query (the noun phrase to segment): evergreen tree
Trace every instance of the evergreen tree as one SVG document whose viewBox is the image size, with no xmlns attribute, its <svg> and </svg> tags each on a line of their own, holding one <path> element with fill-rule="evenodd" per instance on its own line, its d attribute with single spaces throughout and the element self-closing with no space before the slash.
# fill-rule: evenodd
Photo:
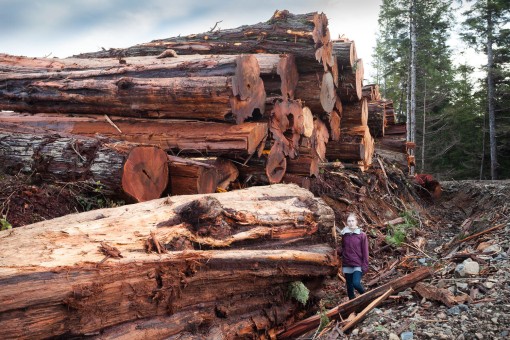
<svg viewBox="0 0 510 340">
<path fill-rule="evenodd" d="M 467 18 L 464 22 L 464 26 L 466 30 L 463 37 L 469 44 L 479 51 L 485 53 L 487 57 L 487 63 L 486 67 L 487 77 L 487 93 L 486 97 L 488 113 L 489 129 L 490 160 L 491 178 L 498 179 L 498 172 L 499 168 L 498 157 L 498 146 L 496 132 L 496 109 L 498 97 L 497 88 L 499 84 L 500 91 L 506 91 L 503 83 L 495 84 L 502 72 L 501 67 L 504 63 L 503 58 L 499 55 L 500 60 L 499 65 L 495 64 L 495 49 L 500 50 L 496 44 L 504 42 L 507 30 L 502 29 L 509 22 L 510 8 L 510 1 L 506 0 L 477 0 L 468 2 L 473 2 L 472 6 L 465 14 Z"/>
</svg>

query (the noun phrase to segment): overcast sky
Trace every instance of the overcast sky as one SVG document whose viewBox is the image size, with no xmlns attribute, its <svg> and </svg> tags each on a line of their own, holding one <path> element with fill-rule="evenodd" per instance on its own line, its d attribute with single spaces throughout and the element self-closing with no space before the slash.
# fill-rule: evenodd
<svg viewBox="0 0 510 340">
<path fill-rule="evenodd" d="M 124 47 L 161 38 L 205 32 L 214 26 L 215 22 L 222 20 L 218 27 L 225 28 L 232 28 L 247 24 L 252 24 L 268 20 L 276 9 L 286 9 L 293 13 L 323 12 L 329 17 L 329 26 L 332 38 L 342 34 L 355 41 L 358 55 L 364 62 L 366 79 L 373 70 L 369 65 L 375 44 L 378 14 L 381 0 L 286 0 L 282 1 L 260 0 L 122 0 L 0 0 L 0 53 L 37 57 L 50 56 L 63 58 L 75 54 L 100 50 L 101 48 Z"/>
</svg>

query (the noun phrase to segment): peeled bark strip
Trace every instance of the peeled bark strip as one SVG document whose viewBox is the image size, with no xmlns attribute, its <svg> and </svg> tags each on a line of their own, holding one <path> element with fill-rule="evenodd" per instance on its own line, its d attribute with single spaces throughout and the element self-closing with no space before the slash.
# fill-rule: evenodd
<svg viewBox="0 0 510 340">
<path fill-rule="evenodd" d="M 212 329 L 218 327 L 222 335 L 231 337 L 263 335 L 266 329 L 283 324 L 290 311 L 280 310 L 282 306 L 292 307 L 282 301 L 282 297 L 290 282 L 318 278 L 336 273 L 334 247 L 321 243 L 325 240 L 333 244 L 334 213 L 331 209 L 311 193 L 294 185 L 274 185 L 269 187 L 258 187 L 226 193 L 195 196 L 177 196 L 138 204 L 71 215 L 0 233 L 2 248 L 0 255 L 0 337 L 24 339 L 83 336 L 108 328 L 106 334 L 120 336 L 134 324 L 147 325 L 151 338 L 161 339 L 192 329 Z M 144 248 L 145 241 L 155 235 L 168 253 L 147 253 Z M 101 250 L 106 246 L 115 248 L 122 257 L 117 259 L 105 257 Z M 149 322 L 170 321 L 165 327 L 152 328 Z M 236 330 L 228 327 L 237 324 Z M 19 249 L 31 249 L 23 253 Z"/>
<path fill-rule="evenodd" d="M 327 30 L 327 19 L 325 15 L 316 12 L 304 14 L 293 14 L 286 10 L 277 10 L 268 21 L 252 25 L 246 25 L 231 29 L 224 29 L 181 37 L 174 37 L 152 41 L 123 49 L 111 49 L 107 51 L 102 51 L 77 55 L 78 58 L 105 58 L 158 55 L 170 48 L 175 50 L 178 55 L 193 54 L 233 54 L 266 53 L 274 54 L 293 53 L 299 61 L 298 65 L 300 72 L 317 69 L 319 65 L 315 58 L 316 50 L 329 41 L 329 30 Z M 326 59 L 332 59 L 326 53 L 320 53 Z"/>
<path fill-rule="evenodd" d="M 235 125 L 226 123 L 208 122 L 192 120 L 144 119 L 108 116 L 115 126 L 108 122 L 104 116 L 68 116 L 52 114 L 43 114 L 29 115 L 4 112 L 0 112 L 0 123 L 13 123 L 36 128 L 42 128 L 64 133 L 93 137 L 99 135 L 114 139 L 137 143 L 156 145 L 165 150 L 172 151 L 181 155 L 214 155 L 226 153 L 233 153 L 243 156 L 250 155 L 256 152 L 259 145 L 267 135 L 268 124 L 263 122 L 252 122 Z"/>
<path fill-rule="evenodd" d="M 238 124 L 250 117 L 255 109 L 264 112 L 265 94 L 257 59 L 253 55 L 235 56 L 188 56 L 166 59 L 157 59 L 150 57 L 127 60 L 125 64 L 112 65 L 112 60 L 104 60 L 104 65 L 99 61 L 84 61 L 85 66 L 76 62 L 57 71 L 50 67 L 38 69 L 29 68 L 33 73 L 17 70 L 0 74 L 0 109 L 24 112 L 108 114 L 133 117 L 206 119 L 217 120 L 235 120 Z M 92 63 L 89 69 L 85 67 Z"/>
<path fill-rule="evenodd" d="M 304 110 L 300 100 L 280 100 L 274 103 L 274 107 L 271 114 L 270 121 L 270 130 L 275 141 L 281 144 L 279 147 L 283 152 L 285 156 L 292 158 L 296 157 L 297 153 L 296 152 L 301 136 L 310 133 L 310 115 L 309 110 Z"/>
<path fill-rule="evenodd" d="M 156 146 L 146 146 L 124 142 L 118 142 L 111 140 L 101 140 L 74 135 L 56 133 L 7 123 L 2 123 L 0 127 L 0 157 L 2 161 L 0 165 L 3 171 L 15 174 L 19 171 L 32 174 L 48 181 L 56 180 L 69 182 L 82 181 L 91 181 L 101 187 L 105 194 L 118 196 L 122 193 L 138 202 L 159 198 L 167 186 L 168 180 L 168 168 L 165 152 Z"/>
<path fill-rule="evenodd" d="M 330 137 L 332 141 L 337 141 L 340 139 L 341 129 L 341 116 L 334 110 L 333 110 L 330 115 L 330 123 L 329 121 L 330 129 Z"/>
<path fill-rule="evenodd" d="M 340 77 L 340 83 L 338 88 L 337 93 L 343 103 L 357 102 L 361 100 L 362 96 L 362 85 L 364 74 L 363 63 L 361 59 L 358 59 L 352 69 L 346 69 L 339 71 Z"/>
<path fill-rule="evenodd" d="M 268 156 L 266 164 L 266 175 L 268 179 L 270 184 L 280 183 L 287 170 L 287 160 L 284 153 L 284 148 L 282 142 L 276 142 L 272 147 Z"/>
<path fill-rule="evenodd" d="M 368 120 L 368 106 L 366 98 L 362 98 L 362 100 L 354 103 L 350 103 L 343 106 L 343 111 L 341 121 L 342 128 L 346 128 L 360 126 L 367 126 Z"/>
</svg>

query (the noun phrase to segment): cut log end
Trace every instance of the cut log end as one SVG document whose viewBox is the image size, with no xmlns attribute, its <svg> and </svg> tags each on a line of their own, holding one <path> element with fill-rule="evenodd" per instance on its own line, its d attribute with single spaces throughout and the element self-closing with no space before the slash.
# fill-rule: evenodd
<svg viewBox="0 0 510 340">
<path fill-rule="evenodd" d="M 336 97 L 335 86 L 332 74 L 328 72 L 329 73 L 325 73 L 322 79 L 320 98 L 321 105 L 325 112 L 331 112 L 335 106 L 336 101 Z"/>
<path fill-rule="evenodd" d="M 298 82 L 299 76 L 294 56 L 288 54 L 281 56 L 277 68 L 277 73 L 280 77 L 281 81 L 281 89 L 282 99 L 294 99 L 295 94 L 295 90 Z"/>
<path fill-rule="evenodd" d="M 168 185 L 168 173 L 167 156 L 165 152 L 159 148 L 147 146 L 140 146 L 132 149 L 125 162 L 122 177 L 122 187 L 125 193 L 134 198 L 137 202 L 141 202 L 159 198 Z"/>
<path fill-rule="evenodd" d="M 286 172 L 287 164 L 286 157 L 285 157 L 281 143 L 275 143 L 272 147 L 269 154 L 266 165 L 266 174 L 271 184 L 280 183 L 282 180 Z"/>
</svg>

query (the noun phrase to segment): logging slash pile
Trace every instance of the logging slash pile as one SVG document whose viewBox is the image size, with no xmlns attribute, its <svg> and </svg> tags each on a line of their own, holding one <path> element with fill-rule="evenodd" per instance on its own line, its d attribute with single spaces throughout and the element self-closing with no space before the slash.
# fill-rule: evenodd
<svg viewBox="0 0 510 340">
<path fill-rule="evenodd" d="M 47 201 L 70 198 L 69 187 L 93 188 L 106 196 L 141 203 L 44 220 L 52 215 L 41 215 L 40 222 L 0 232 L 0 337 L 25 339 L 55 337 L 131 338 L 286 338 L 302 334 L 319 319 L 297 323 L 317 301 L 324 278 L 337 274 L 336 233 L 347 212 L 356 211 L 365 225 L 376 226 L 371 233 L 373 250 L 384 249 L 388 222 L 410 206 L 420 210 L 419 200 L 404 174 L 413 161 L 406 153 L 414 146 L 405 143 L 405 125 L 397 123 L 391 102 L 381 98 L 377 84 L 363 85 L 363 65 L 352 40 L 331 38 L 326 15 L 317 13 L 296 15 L 278 10 L 267 22 L 193 35 L 157 40 L 126 48 L 87 53 L 64 59 L 29 58 L 0 54 L 0 170 L 11 177 L 23 176 L 58 187 Z M 345 317 L 431 276 L 427 268 L 412 268 L 360 298 L 339 306 L 327 315 Z M 41 196 L 37 185 L 20 187 L 13 183 L 0 190 L 2 201 L 0 215 L 7 216 L 9 210 L 29 211 L 31 200 Z M 312 299 L 301 304 L 291 288 L 304 284 Z"/>
</svg>

